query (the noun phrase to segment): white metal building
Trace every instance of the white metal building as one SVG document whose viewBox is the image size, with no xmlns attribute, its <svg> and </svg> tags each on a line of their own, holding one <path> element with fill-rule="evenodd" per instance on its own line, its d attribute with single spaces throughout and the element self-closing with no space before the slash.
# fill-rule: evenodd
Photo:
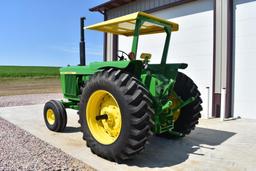
<svg viewBox="0 0 256 171">
<path fill-rule="evenodd" d="M 183 71 L 194 80 L 202 94 L 203 104 L 203 116 L 209 115 L 215 117 L 220 117 L 221 110 L 225 113 L 225 117 L 233 117 L 252 118 L 256 119 L 256 106 L 254 106 L 256 94 L 256 79 L 253 77 L 256 72 L 256 33 L 255 29 L 256 23 L 256 0 L 112 0 L 90 9 L 92 11 L 96 11 L 101 12 L 106 20 L 138 11 L 143 11 L 176 22 L 180 25 L 180 30 L 172 34 L 171 44 L 167 61 L 171 63 L 188 63 L 189 67 Z M 104 47 L 105 60 L 116 60 L 117 52 L 118 49 L 128 52 L 131 52 L 131 38 L 109 34 L 105 34 L 105 49 Z M 142 52 L 148 52 L 152 54 L 152 63 L 158 63 L 161 61 L 157 57 L 162 53 L 164 38 L 164 34 L 156 34 L 158 35 L 142 36 L 139 41 L 138 55 Z"/>
</svg>

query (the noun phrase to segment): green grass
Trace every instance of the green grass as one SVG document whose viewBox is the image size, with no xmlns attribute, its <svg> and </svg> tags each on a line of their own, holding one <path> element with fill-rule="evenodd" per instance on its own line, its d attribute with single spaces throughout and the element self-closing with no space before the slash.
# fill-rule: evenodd
<svg viewBox="0 0 256 171">
<path fill-rule="evenodd" d="M 59 77 L 59 67 L 55 67 L 35 66 L 0 66 L 0 77 L 10 78 L 13 77 Z"/>
</svg>

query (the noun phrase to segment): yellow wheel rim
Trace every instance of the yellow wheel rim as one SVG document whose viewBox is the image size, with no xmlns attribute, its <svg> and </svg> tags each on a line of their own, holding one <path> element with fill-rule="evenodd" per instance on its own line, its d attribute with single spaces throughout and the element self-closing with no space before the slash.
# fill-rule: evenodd
<svg viewBox="0 0 256 171">
<path fill-rule="evenodd" d="M 111 93 L 105 90 L 96 90 L 90 97 L 87 104 L 86 109 L 86 120 L 90 131 L 92 135 L 96 140 L 102 144 L 108 145 L 114 143 L 120 135 L 122 123 L 121 112 L 118 104 L 116 100 Z"/>
<path fill-rule="evenodd" d="M 52 109 L 48 109 L 46 115 L 47 120 L 50 125 L 53 125 L 55 122 L 55 118 L 54 111 Z"/>
<path fill-rule="evenodd" d="M 170 96 L 169 95 L 169 99 L 173 102 L 172 103 L 171 109 L 174 109 L 182 103 L 182 100 L 178 98 L 178 97 L 175 92 L 172 92 Z M 179 117 L 181 112 L 179 108 L 177 111 L 173 113 L 173 121 L 175 122 Z"/>
</svg>

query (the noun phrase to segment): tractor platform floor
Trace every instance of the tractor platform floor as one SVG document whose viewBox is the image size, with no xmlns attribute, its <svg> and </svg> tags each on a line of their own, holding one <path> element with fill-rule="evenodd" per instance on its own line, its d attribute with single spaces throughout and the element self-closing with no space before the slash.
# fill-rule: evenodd
<svg viewBox="0 0 256 171">
<path fill-rule="evenodd" d="M 78 116 L 74 110 L 67 110 L 68 116 L 68 122 L 66 130 L 62 133 L 57 133 L 49 131 L 45 126 L 42 113 L 44 104 L 38 105 L 23 106 L 11 107 L 6 107 L 0 108 L 0 116 L 8 121 L 38 137 L 48 143 L 56 147 L 91 166 L 98 170 L 110 171 L 117 170 L 147 170 L 151 169 L 162 170 L 242 170 L 255 170 L 256 166 L 256 120 L 240 119 L 222 122 L 218 119 L 201 119 L 197 128 L 189 135 L 180 139 L 169 139 L 153 136 L 143 152 L 136 156 L 130 161 L 128 161 L 124 164 L 119 164 L 105 160 L 91 153 L 89 148 L 86 147 L 86 142 L 82 138 L 82 133 L 79 131 Z"/>
</svg>

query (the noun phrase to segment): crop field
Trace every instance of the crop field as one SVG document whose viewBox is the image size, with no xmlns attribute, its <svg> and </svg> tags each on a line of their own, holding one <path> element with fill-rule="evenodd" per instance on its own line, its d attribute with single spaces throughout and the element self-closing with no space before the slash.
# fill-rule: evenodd
<svg viewBox="0 0 256 171">
<path fill-rule="evenodd" d="M 50 67 L 32 66 L 0 66 L 0 77 L 54 77 L 59 76 L 59 67 Z"/>
<path fill-rule="evenodd" d="M 61 91 L 59 72 L 59 67 L 49 67 L 27 66 L 0 66 L 0 96 L 18 95 L 27 94 L 32 94 L 55 93 L 60 93 Z"/>
</svg>

